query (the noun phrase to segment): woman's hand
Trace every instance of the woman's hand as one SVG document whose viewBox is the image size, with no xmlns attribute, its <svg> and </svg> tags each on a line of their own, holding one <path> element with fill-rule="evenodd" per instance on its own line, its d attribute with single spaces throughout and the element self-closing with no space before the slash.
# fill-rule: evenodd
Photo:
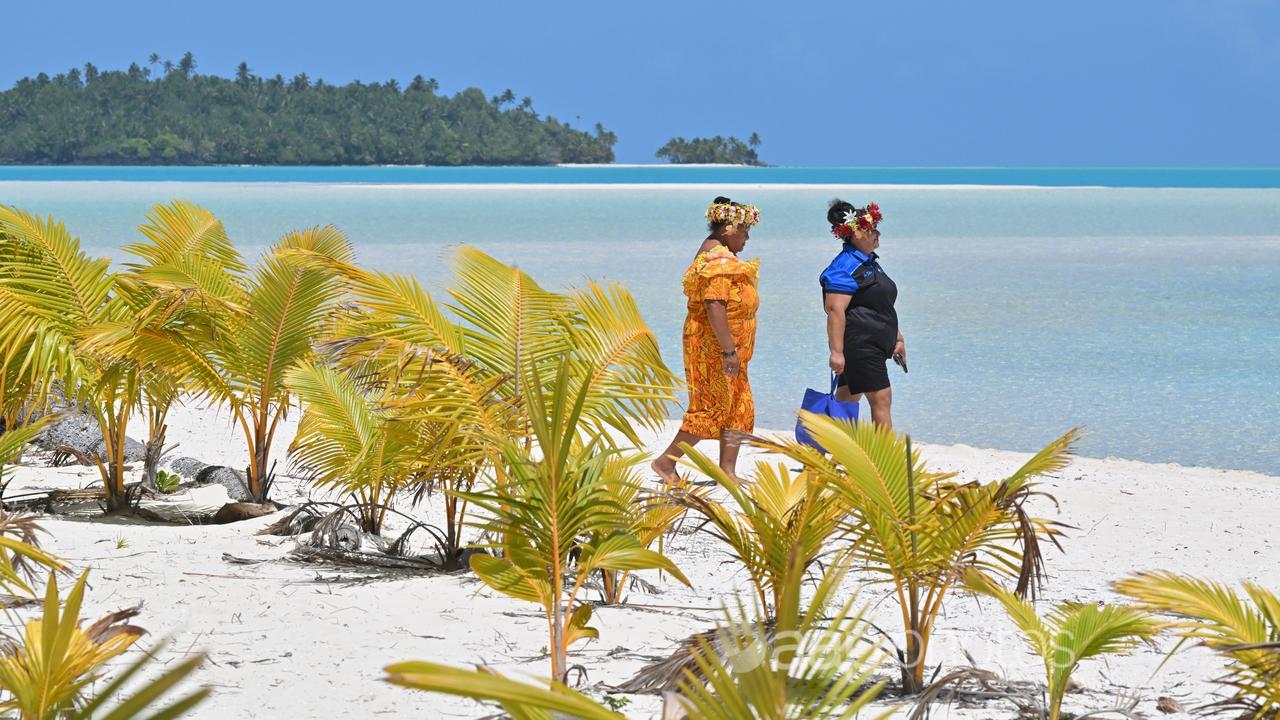
<svg viewBox="0 0 1280 720">
<path fill-rule="evenodd" d="M 723 368 L 725 375 L 732 377 L 736 377 L 740 369 L 740 357 L 736 350 L 727 355 L 722 355 Z"/>
<path fill-rule="evenodd" d="M 900 358 L 900 364 L 905 366 L 907 356 L 904 341 L 900 335 L 895 344 L 892 355 L 897 359 Z"/>
<path fill-rule="evenodd" d="M 844 372 L 845 362 L 843 352 L 836 352 L 832 351 L 829 356 L 829 366 L 833 373 L 840 374 Z"/>
</svg>

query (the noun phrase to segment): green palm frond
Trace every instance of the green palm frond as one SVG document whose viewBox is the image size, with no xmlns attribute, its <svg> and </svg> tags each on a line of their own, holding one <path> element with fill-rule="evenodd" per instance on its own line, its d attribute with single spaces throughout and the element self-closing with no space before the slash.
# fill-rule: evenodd
<svg viewBox="0 0 1280 720">
<path fill-rule="evenodd" d="M 30 584 L 35 578 L 36 566 L 55 571 L 63 568 L 63 563 L 56 557 L 40 548 L 38 534 L 43 530 L 34 515 L 0 511 L 0 591 L 14 596 L 35 594 Z M 9 429 L 0 435 L 0 468 L 7 472 L 6 466 L 16 461 L 27 444 L 36 438 L 56 417 L 47 416 L 26 426 Z"/>
<path fill-rule="evenodd" d="M 420 429 L 391 415 L 383 403 L 384 389 L 332 367 L 301 361 L 286 372 L 285 382 L 305 408 L 297 433 L 289 451 L 295 462 L 317 486 L 339 489 L 356 497 L 361 504 L 361 515 L 365 530 L 374 533 L 381 532 L 382 509 L 431 455 L 431 450 L 420 446 Z"/>
<path fill-rule="evenodd" d="M 544 377 L 551 377 L 550 364 L 565 356 L 571 347 L 564 329 L 571 320 L 573 308 L 569 298 L 543 289 L 523 271 L 504 264 L 474 248 L 464 247 L 457 251 L 455 263 L 455 284 L 449 291 L 455 303 L 452 309 L 466 324 L 466 356 L 497 374 L 509 376 L 518 383 L 532 382 L 532 373 L 542 370 Z"/>
<path fill-rule="evenodd" d="M 0 207 L 0 379 L 4 384 L 0 405 L 7 425 L 17 425 L 37 409 L 47 406 L 55 382 L 70 399 L 84 404 L 102 427 L 105 455 L 96 462 L 107 494 L 108 510 L 123 508 L 124 480 L 123 443 L 129 415 L 141 402 L 142 372 L 129 360 L 99 352 L 87 345 L 86 339 L 98 325 L 118 323 L 129 316 L 131 308 L 118 276 L 110 271 L 107 259 L 89 257 L 62 223 L 52 218 L 44 219 L 10 208 Z"/>
<path fill-rule="evenodd" d="M 787 612 L 779 614 L 775 632 L 761 619 L 759 607 L 753 615 L 740 608 L 728 612 L 714 643 L 702 638 L 694 652 L 696 672 L 688 672 L 675 699 L 690 718 L 722 720 L 832 718 L 849 719 L 863 716 L 886 683 L 874 678 L 883 651 L 865 636 L 870 630 L 856 606 L 856 594 L 837 606 L 833 598 L 847 575 L 848 562 L 836 563 L 819 582 L 807 607 L 799 602 L 804 575 L 797 567 L 790 573 L 783 594 Z M 895 711 L 891 707 L 869 717 L 886 719 Z"/>
<path fill-rule="evenodd" d="M 664 481 L 659 488 L 650 488 L 641 477 L 639 466 L 645 458 L 616 455 L 611 458 L 605 473 L 608 494 L 617 500 L 624 513 L 622 529 L 639 543 L 641 547 L 649 548 L 658 543 L 660 552 L 662 539 L 672 531 L 676 523 L 685 516 L 686 508 L 671 500 L 674 494 L 694 491 L 684 479 L 677 477 Z M 631 576 L 631 572 L 616 570 L 601 570 L 601 597 L 606 604 L 619 604 L 623 602 L 627 583 Z"/>
<path fill-rule="evenodd" d="M 37 569 L 60 570 L 64 568 L 63 561 L 40 547 L 38 534 L 43 531 L 35 515 L 0 511 L 0 591 L 13 596 L 35 596 L 31 584 L 35 578 Z"/>
<path fill-rule="evenodd" d="M 605 708 L 594 701 L 558 682 L 536 685 L 510 679 L 484 667 L 468 670 L 431 662 L 416 661 L 393 664 L 385 668 L 386 682 L 406 688 L 449 694 L 486 701 L 498 702 L 509 715 L 517 720 L 551 720 L 556 717 L 577 718 L 581 720 L 622 720 L 625 716 Z"/>
<path fill-rule="evenodd" d="M 4 383 L 2 398 L 6 415 L 13 419 L 24 405 L 43 405 L 55 379 L 71 392 L 78 391 L 83 381 L 92 379 L 93 369 L 75 349 L 76 334 L 82 329 L 103 320 L 116 280 L 106 259 L 90 257 L 80 249 L 79 240 L 70 234 L 65 225 L 53 218 L 41 218 L 7 206 L 0 206 L 0 378 Z"/>
<path fill-rule="evenodd" d="M 1041 542 L 1057 542 L 1060 524 L 1028 514 L 1023 503 L 1036 492 L 1033 478 L 1063 467 L 1079 434 L 1073 430 L 1049 445 L 1009 479 L 986 483 L 955 483 L 950 475 L 930 472 L 904 436 L 870 423 L 851 423 L 802 412 L 802 421 L 816 440 L 831 453 L 829 459 L 811 447 L 789 440 L 757 440 L 759 444 L 800 462 L 826 485 L 850 515 L 844 531 L 851 543 L 850 554 L 860 566 L 893 584 L 902 608 L 906 646 L 903 664 L 903 685 L 911 691 L 922 689 L 928 643 L 947 595 L 966 570 L 980 571 L 995 577 L 1017 578 L 1019 593 L 1032 592 L 1042 572 Z"/>
<path fill-rule="evenodd" d="M 517 438 L 498 439 L 504 472 L 489 488 L 459 494 L 483 510 L 486 517 L 478 526 L 493 538 L 501 556 L 472 562 L 479 576 L 494 589 L 521 599 L 539 601 L 548 615 L 553 678 L 564 680 L 568 647 L 573 641 L 596 632 L 585 624 L 590 614 L 577 601 L 588 577 L 601 570 L 625 572 L 657 568 L 688 585 L 688 579 L 663 555 L 646 547 L 628 532 L 629 516 L 612 490 L 627 479 L 621 475 L 617 452 L 594 435 L 582 420 L 587 391 L 569 381 L 571 367 L 562 363 L 551 382 L 544 384 L 535 368 L 523 390 L 532 442 Z"/>
<path fill-rule="evenodd" d="M 223 224 L 209 210 L 188 201 L 175 200 L 167 204 L 156 205 L 147 214 L 147 222 L 138 229 L 150 242 L 127 245 L 124 250 L 143 259 L 146 265 L 133 265 L 129 267 L 162 266 L 192 257 L 204 257 L 234 273 L 242 273 L 247 269 L 238 251 L 227 235 Z"/>
<path fill-rule="evenodd" d="M 202 653 L 167 667 L 159 676 L 136 687 L 131 687 L 126 695 L 126 688 L 132 680 L 155 661 L 155 655 L 147 653 L 118 673 L 81 706 L 67 716 L 67 720 L 175 720 L 188 714 L 210 696 L 212 690 L 205 686 L 189 692 L 178 690 L 179 696 L 175 700 L 169 697 L 200 668 L 205 658 Z"/>
<path fill-rule="evenodd" d="M 1228 704 L 1240 707 L 1259 720 L 1280 714 L 1280 595 L 1254 584 L 1245 582 L 1243 595 L 1226 584 L 1165 572 L 1148 572 L 1129 577 L 1114 583 L 1115 590 L 1134 599 L 1143 607 L 1156 612 L 1173 613 L 1179 618 L 1171 624 L 1183 637 L 1200 642 L 1229 660 L 1229 674 L 1224 682 L 1236 689 L 1235 695 Z"/>
<path fill-rule="evenodd" d="M 175 700 L 165 699 L 178 684 L 188 678 L 204 660 L 200 655 L 173 666 L 123 698 L 125 688 L 154 658 L 149 652 L 98 688 L 94 684 L 103 678 L 109 662 L 131 647 L 146 631 L 128 622 L 139 612 L 137 608 L 112 613 L 85 627 L 80 618 L 88 572 L 83 572 L 65 599 L 60 597 L 56 573 L 49 573 L 42 614 L 28 622 L 19 641 L 0 651 L 0 687 L 7 695 L 0 708 L 17 712 L 25 720 L 171 720 L 186 714 L 209 695 L 205 687 L 182 695 Z"/>
<path fill-rule="evenodd" d="M 672 495 L 674 501 L 702 515 L 707 520 L 704 529 L 721 542 L 751 578 L 761 608 L 771 617 L 780 605 L 782 590 L 792 582 L 788 574 L 795 570 L 805 574 L 826 554 L 831 551 L 843 528 L 846 511 L 836 495 L 817 477 L 807 472 L 792 474 L 784 464 L 757 462 L 754 483 L 743 485 L 731 478 L 710 458 L 691 447 L 686 447 L 688 462 L 712 479 L 729 498 L 729 503 L 718 502 L 705 493 L 685 491 Z"/>
<path fill-rule="evenodd" d="M 342 280 L 329 271 L 305 265 L 285 255 L 285 250 L 298 249 L 338 254 L 345 258 L 350 255 L 350 248 L 341 234 L 332 226 L 288 233 L 263 257 L 253 273 L 246 304 L 247 311 L 241 322 L 234 326 L 226 342 L 234 343 L 236 353 L 227 353 L 225 358 L 234 384 L 240 392 L 260 403 L 278 401 L 284 389 L 282 379 L 287 368 L 310 354 L 314 343 L 318 342 L 344 288 Z"/>
<path fill-rule="evenodd" d="M 870 717 L 880 720 L 894 714 L 894 707 L 869 715 L 868 708 L 886 684 L 874 677 L 881 649 L 866 637 L 869 627 L 855 608 L 856 595 L 837 605 L 834 600 L 848 572 L 848 563 L 837 563 L 817 584 L 808 606 L 799 604 L 805 574 L 798 571 L 789 572 L 785 591 L 788 620 L 773 624 L 743 610 L 726 611 L 726 620 L 711 640 L 702 640 L 694 652 L 694 667 L 680 684 L 680 693 L 668 695 L 666 701 L 680 706 L 666 709 L 670 716 L 701 720 L 755 720 L 761 717 L 782 720 Z M 533 684 L 510 679 L 482 666 L 471 670 L 422 661 L 393 664 L 385 669 L 387 682 L 404 687 L 499 703 L 510 717 L 524 719 L 580 718 L 584 720 L 618 720 L 624 716 L 555 681 Z"/>
<path fill-rule="evenodd" d="M 574 383 L 581 383 L 588 395 L 587 416 L 599 419 L 601 432 L 611 427 L 637 446 L 641 442 L 633 429 L 633 422 L 654 429 L 666 417 L 669 404 L 675 400 L 674 392 L 678 382 L 662 359 L 657 338 L 644 321 L 632 295 L 620 285 L 603 286 L 589 282 L 587 289 L 573 294 L 572 298 L 579 321 L 573 326 L 570 337 L 574 351 L 569 357 L 578 368 L 573 377 Z"/>
<path fill-rule="evenodd" d="M 1148 613 L 1140 609 L 1126 606 L 1064 603 L 1055 606 L 1043 619 L 1037 614 L 1032 603 L 997 585 L 987 575 L 971 570 L 965 577 L 966 586 L 974 592 L 995 598 L 1018 628 L 1027 644 L 1043 661 L 1048 693 L 1050 720 L 1058 720 L 1071 676 L 1081 661 L 1102 655 L 1127 653 L 1143 641 L 1150 640 L 1162 629 L 1162 625 Z"/>
<path fill-rule="evenodd" d="M 1012 492 L 1036 478 L 1048 476 L 1067 467 L 1071 460 L 1074 448 L 1083 437 L 1083 432 L 1078 428 L 1074 428 L 1039 451 L 1005 481 Z"/>
</svg>

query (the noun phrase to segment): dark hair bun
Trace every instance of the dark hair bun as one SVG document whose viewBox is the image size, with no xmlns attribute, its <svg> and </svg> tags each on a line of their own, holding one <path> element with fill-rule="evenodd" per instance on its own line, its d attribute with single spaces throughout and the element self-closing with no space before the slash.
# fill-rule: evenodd
<svg viewBox="0 0 1280 720">
<path fill-rule="evenodd" d="M 717 196 L 713 201 L 714 204 L 732 204 L 732 201 L 727 197 L 721 196 Z"/>
<path fill-rule="evenodd" d="M 827 217 L 828 223 L 834 226 L 844 223 L 846 213 L 856 211 L 856 207 L 848 202 L 837 198 L 830 201 Z"/>
</svg>

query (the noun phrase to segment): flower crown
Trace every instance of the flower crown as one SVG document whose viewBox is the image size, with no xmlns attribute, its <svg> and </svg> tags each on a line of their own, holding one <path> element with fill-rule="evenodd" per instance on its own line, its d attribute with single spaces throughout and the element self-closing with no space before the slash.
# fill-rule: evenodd
<svg viewBox="0 0 1280 720">
<path fill-rule="evenodd" d="M 756 206 L 731 203 L 711 203 L 706 210 L 706 219 L 714 223 L 753 226 L 760 221 L 760 211 Z"/>
<path fill-rule="evenodd" d="M 878 205 L 872 201 L 866 208 L 846 211 L 843 222 L 832 227 L 832 231 L 835 236 L 848 240 L 853 238 L 855 229 L 864 231 L 875 229 L 883 217 Z"/>
</svg>

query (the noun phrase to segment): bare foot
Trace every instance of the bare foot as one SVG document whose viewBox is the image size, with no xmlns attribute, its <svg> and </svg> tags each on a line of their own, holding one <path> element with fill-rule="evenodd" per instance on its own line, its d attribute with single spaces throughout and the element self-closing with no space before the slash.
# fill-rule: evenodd
<svg viewBox="0 0 1280 720">
<path fill-rule="evenodd" d="M 650 468 L 665 482 L 669 483 L 677 480 L 676 465 L 674 460 L 667 456 L 662 456 L 652 461 Z"/>
</svg>

